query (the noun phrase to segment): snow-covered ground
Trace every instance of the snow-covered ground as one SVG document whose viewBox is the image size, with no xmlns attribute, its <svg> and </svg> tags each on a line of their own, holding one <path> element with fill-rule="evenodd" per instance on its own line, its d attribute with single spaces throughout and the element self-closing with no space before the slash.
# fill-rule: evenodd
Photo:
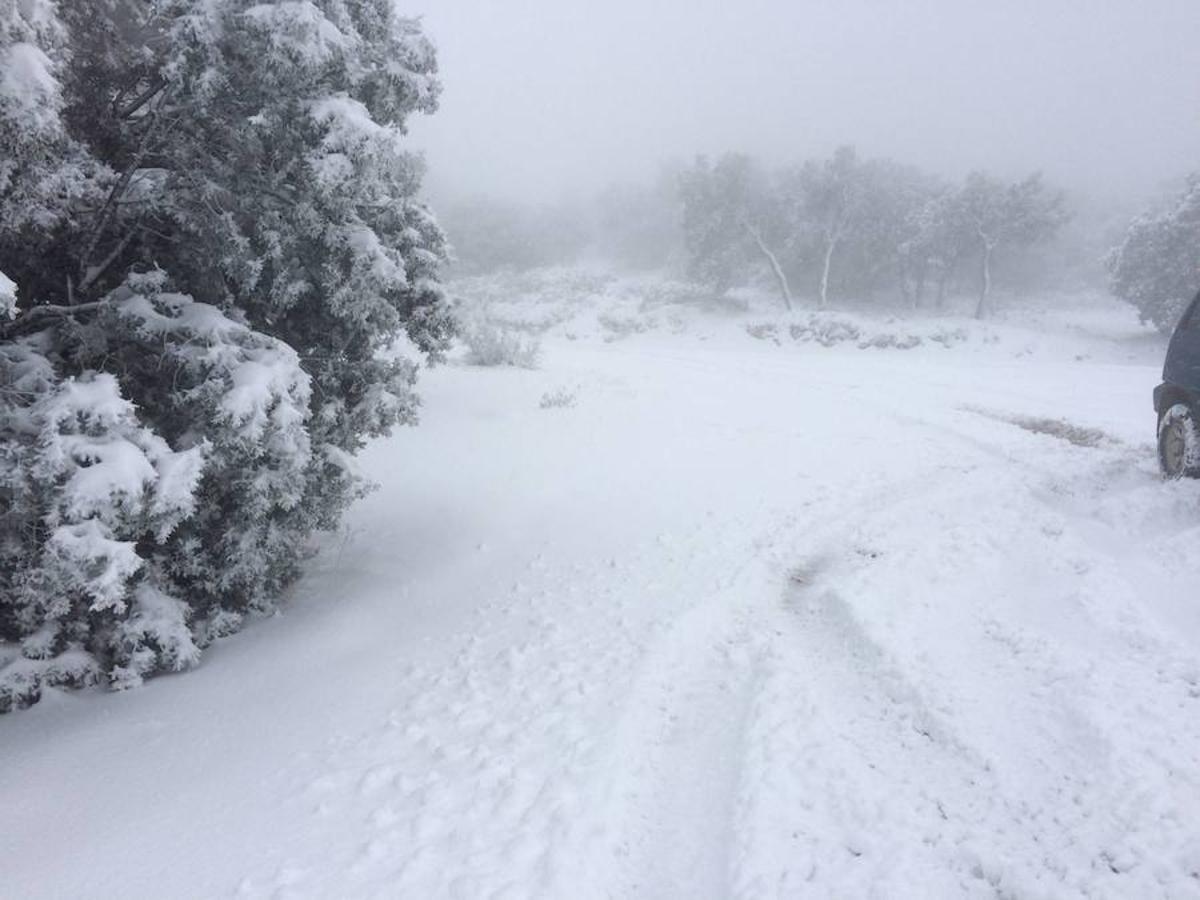
<svg viewBox="0 0 1200 900">
<path fill-rule="evenodd" d="M 284 614 L 211 648 L 199 670 L 124 694 L 58 696 L 0 722 L 0 893 L 7 897 L 781 898 L 786 897 L 1200 897 L 1200 485 L 1156 478 L 1150 397 L 1163 347 L 1122 309 L 1064 301 L 1051 313 L 1018 310 L 994 323 L 774 314 L 766 301 L 690 314 L 686 292 L 665 288 L 653 304 L 605 281 L 592 294 L 566 283 L 488 310 L 542 336 L 540 369 L 441 366 L 424 377 L 424 423 L 370 449 L 363 463 L 381 486 L 322 549 Z M 463 294 L 468 308 L 489 293 L 476 283 Z"/>
</svg>

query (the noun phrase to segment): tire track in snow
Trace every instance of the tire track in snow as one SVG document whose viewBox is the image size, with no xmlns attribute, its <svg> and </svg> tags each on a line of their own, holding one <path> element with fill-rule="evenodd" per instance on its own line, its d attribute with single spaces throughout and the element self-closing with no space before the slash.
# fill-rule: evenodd
<svg viewBox="0 0 1200 900">
<path fill-rule="evenodd" d="M 824 581 L 824 561 L 818 560 L 799 569 L 765 624 L 770 636 L 761 689 L 748 724 L 747 781 L 738 808 L 736 873 L 733 896 L 749 898 L 855 896 L 896 896 L 918 884 L 923 896 L 996 896 L 981 849 L 989 842 L 971 841 L 972 825 L 990 817 L 993 793 L 987 763 L 964 747 L 859 623 L 842 596 Z"/>
<path fill-rule="evenodd" d="M 1059 659 L 1054 645 L 993 623 L 986 636 L 998 646 L 987 656 L 1030 692 L 1034 732 L 1021 735 L 1025 754 L 1040 755 L 1052 774 L 1036 780 L 1049 793 L 1029 798 L 994 779 L 990 760 L 969 748 L 931 714 L 927 703 L 864 630 L 844 596 L 835 590 L 811 594 L 820 566 L 805 570 L 802 601 L 790 587 L 785 605 L 793 614 L 768 656 L 745 743 L 749 756 L 744 769 L 772 802 L 786 795 L 810 811 L 810 829 L 793 828 L 795 809 L 781 811 L 772 829 L 770 812 L 744 799 L 734 833 L 742 846 L 735 860 L 735 883 L 738 896 L 827 896 L 857 882 L 862 894 L 909 895 L 918 883 L 926 895 L 990 896 L 1061 890 L 1106 895 L 1117 883 L 1107 880 L 1137 863 L 1105 821 L 1146 819 L 1097 777 L 1053 779 L 1063 763 L 1052 756 L 1062 752 L 1082 766 L 1098 759 L 1106 771 L 1111 750 L 1107 728 L 1068 694 L 1079 679 Z M 987 527 L 971 529 L 972 508 L 959 493 L 1005 496 L 1005 483 L 1040 513 L 1024 524 L 1057 533 L 1043 522 L 1064 517 L 1062 466 L 1047 466 L 1048 459 L 1096 460 L 1094 475 L 1103 479 L 1131 466 L 1134 450 L 1119 445 L 1098 450 L 1043 441 L 1034 461 L 1022 457 L 1030 437 L 991 428 L 965 431 L 953 424 L 890 413 L 893 420 L 952 436 L 972 449 L 960 471 L 944 466 L 917 491 L 918 505 L 942 508 L 946 526 L 967 528 L 969 552 L 986 554 L 1000 549 L 1003 532 L 989 535 Z M 852 501 L 824 532 L 841 556 L 883 519 L 903 523 L 911 484 L 898 486 L 884 479 L 870 506 Z M 806 711 L 812 714 L 806 743 L 772 755 L 757 732 L 761 715 L 774 719 L 775 732 L 794 730 Z M 796 778 L 794 791 L 780 774 L 794 758 L 818 776 Z M 773 861 L 804 859 L 795 852 L 808 836 L 808 862 L 772 869 Z M 989 486 L 995 460 L 1018 469 Z M 1071 794 L 1092 809 L 1058 808 Z M 1080 847 L 1073 836 L 1078 825 L 1090 831 Z M 1145 790 L 1146 784 L 1119 778 L 1132 791 Z M 792 696 L 808 697 L 807 707 L 788 704 Z M 830 850 L 829 832 L 846 836 Z M 872 844 L 875 861 L 859 864 Z M 789 709 L 796 715 L 779 720 L 779 711 Z M 774 853 L 762 853 L 775 838 Z M 1099 815 L 1098 828 L 1086 823 Z"/>
<path fill-rule="evenodd" d="M 600 875 L 610 897 L 729 897 L 734 890 L 738 861 L 732 852 L 739 842 L 738 810 L 745 787 L 744 765 L 751 756 L 749 719 L 760 698 L 764 673 L 763 659 L 773 645 L 768 624 L 775 614 L 784 571 L 779 548 L 809 519 L 831 521 L 828 509 L 840 509 L 840 517 L 852 518 L 845 499 L 850 495 L 852 511 L 873 504 L 894 502 L 927 478 L 929 473 L 893 482 L 871 472 L 852 488 L 818 497 L 801 513 L 793 514 L 746 547 L 740 567 L 722 578 L 718 589 L 679 617 L 643 651 L 629 692 L 621 701 L 620 723 L 609 754 L 617 768 L 608 787 L 604 819 L 607 824 L 606 851 L 614 859 L 611 870 Z"/>
<path fill-rule="evenodd" d="M 609 821 L 619 826 L 609 845 L 617 863 L 609 892 L 616 897 L 727 897 L 734 802 L 740 778 L 746 717 L 755 687 L 754 648 L 747 611 L 711 601 L 681 618 L 643 661 L 631 696 L 626 701 L 618 744 L 625 763 L 613 786 Z"/>
<path fill-rule="evenodd" d="M 774 775 L 764 804 L 737 829 L 769 835 L 749 842 L 738 890 L 744 896 L 825 896 L 862 876 L 850 895 L 910 896 L 918 883 L 924 896 L 1152 896 L 1200 896 L 1196 874 L 1197 830 L 1188 824 L 1198 747 L 1186 708 L 1195 708 L 1195 665 L 1182 662 L 1138 606 L 1147 597 L 1112 551 L 1112 532 L 1095 542 L 1095 511 L 1075 504 L 1077 493 L 1104 496 L 1115 479 L 1132 478 L 1130 452 L 1086 450 L 1046 441 L 1037 461 L 1018 467 L 974 466 L 914 497 L 876 506 L 855 529 L 835 529 L 836 567 L 810 568 L 806 580 L 827 593 L 807 601 L 806 628 L 794 633 L 795 656 L 781 643 L 778 668 L 787 687 L 830 701 L 811 705 L 816 730 L 833 721 L 832 737 L 813 739 L 813 770 L 835 758 L 842 734 L 868 733 L 846 722 L 889 718 L 864 698 L 893 677 L 866 677 L 886 655 L 870 634 L 885 638 L 903 660 L 905 681 L 934 688 L 938 696 L 922 701 L 958 732 L 951 747 L 971 746 L 965 754 L 925 755 L 893 734 L 894 756 L 872 756 L 856 738 L 843 753 L 855 776 L 792 777 L 793 787 Z M 869 854 L 846 851 L 854 867 L 818 839 L 808 867 L 779 866 L 791 854 L 779 835 L 792 826 L 794 843 L 824 822 L 835 831 L 846 821 L 862 823 L 877 865 L 858 866 Z M 959 814 L 948 808 L 944 826 L 929 816 L 913 779 L 928 771 L 935 786 L 957 771 L 961 786 L 950 794 L 971 799 Z M 760 709 L 787 735 L 805 708 L 779 719 L 789 699 L 769 678 Z M 820 798 L 815 812 L 771 807 L 773 794 L 802 795 L 807 783 Z M 851 538 L 881 549 L 880 573 L 845 553 Z M 1036 464 L 1067 456 L 1085 464 L 1068 470 Z M 821 789 L 841 777 L 847 788 L 828 797 Z M 750 766 L 777 770 L 782 753 Z M 840 695 L 827 689 L 839 681 L 859 687 Z M 829 653 L 827 644 L 853 648 L 841 657 Z M 922 841 L 897 842 L 896 835 L 924 834 Z M 803 657 L 823 663 L 806 675 Z M 826 713 L 842 703 L 861 712 Z M 1139 477 L 1143 490 L 1157 491 L 1160 485 Z M 854 658 L 867 665 L 844 668 Z"/>
</svg>

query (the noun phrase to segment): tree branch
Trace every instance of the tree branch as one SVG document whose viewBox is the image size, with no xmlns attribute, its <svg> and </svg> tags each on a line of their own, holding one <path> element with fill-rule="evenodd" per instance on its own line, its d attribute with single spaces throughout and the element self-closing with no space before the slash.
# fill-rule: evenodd
<svg viewBox="0 0 1200 900">
<path fill-rule="evenodd" d="M 9 339 L 37 329 L 44 320 L 58 318 L 73 318 L 79 315 L 97 312 L 111 304 L 107 299 L 72 305 L 60 305 L 48 304 L 31 307 L 9 322 L 0 323 L 0 338 Z"/>
<path fill-rule="evenodd" d="M 88 268 L 79 285 L 81 291 L 87 289 L 103 274 L 129 245 L 137 231 L 142 230 L 139 222 L 134 227 L 130 228 L 104 259 L 98 265 Z"/>
<path fill-rule="evenodd" d="M 130 117 L 149 102 L 166 88 L 168 82 L 160 79 L 153 84 L 130 102 L 130 105 L 123 109 L 117 109 L 114 101 L 114 114 L 122 120 Z"/>
<path fill-rule="evenodd" d="M 768 262 L 776 279 L 786 307 L 790 312 L 792 308 L 792 298 L 789 285 L 786 276 L 775 255 L 767 246 L 758 229 L 753 226 L 746 220 L 742 220 L 742 225 L 754 241 L 760 251 Z"/>
<path fill-rule="evenodd" d="M 133 177 L 147 153 L 150 140 L 161 118 L 157 109 L 150 116 L 150 123 L 140 138 L 132 159 L 110 191 L 94 222 L 79 262 L 79 273 L 82 286 L 93 283 L 96 276 L 88 277 L 95 267 L 89 264 L 104 233 L 118 206 L 119 200 L 128 190 Z M 125 235 L 117 252 L 128 246 L 129 235 Z M 111 264 L 112 259 L 107 259 L 99 271 Z M 167 94 L 156 91 L 157 95 L 165 99 Z"/>
</svg>

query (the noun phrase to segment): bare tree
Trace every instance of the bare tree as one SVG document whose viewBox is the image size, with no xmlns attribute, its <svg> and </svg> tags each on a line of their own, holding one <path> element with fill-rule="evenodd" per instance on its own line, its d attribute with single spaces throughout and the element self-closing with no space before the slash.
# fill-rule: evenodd
<svg viewBox="0 0 1200 900">
<path fill-rule="evenodd" d="M 805 219 L 818 235 L 821 246 L 821 258 L 818 294 L 819 309 L 828 309 L 830 275 L 834 254 L 858 221 L 862 205 L 863 172 L 854 147 L 844 146 L 839 148 L 830 159 L 820 163 L 807 162 L 800 171 L 800 178 Z"/>
<path fill-rule="evenodd" d="M 982 172 L 972 172 L 957 196 L 963 221 L 973 234 L 980 256 L 980 288 L 975 317 L 982 318 L 989 312 L 992 284 L 992 264 L 995 251 L 1002 246 L 1027 246 L 1052 236 L 1067 219 L 1063 194 L 1048 189 L 1038 173 L 1018 182 L 1006 184 Z"/>
<path fill-rule="evenodd" d="M 691 275 L 724 293 L 743 275 L 750 260 L 757 254 L 764 259 L 773 275 L 786 309 L 792 309 L 792 295 L 785 272 L 770 244 L 773 234 L 778 231 L 779 209 L 767 176 L 745 155 L 728 153 L 713 164 L 701 157 L 680 178 L 680 193 L 683 204 L 684 241 Z"/>
</svg>

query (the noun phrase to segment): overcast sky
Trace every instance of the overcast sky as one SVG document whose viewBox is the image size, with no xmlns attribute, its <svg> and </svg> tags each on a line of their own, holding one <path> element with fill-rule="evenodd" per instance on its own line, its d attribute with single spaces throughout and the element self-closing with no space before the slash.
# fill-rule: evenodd
<svg viewBox="0 0 1200 900">
<path fill-rule="evenodd" d="M 1013 174 L 1036 169 L 1073 188 L 1144 192 L 1200 165 L 1200 0 L 664 0 L 399 0 L 405 11 L 423 15 L 427 31 L 439 48 L 444 93 L 438 114 L 412 123 L 413 141 L 426 152 L 434 194 L 482 192 L 547 200 L 589 192 L 614 179 L 650 177 L 664 159 L 741 149 L 777 162 L 827 153 L 840 143 L 854 143 L 865 156 L 890 156 L 954 176 L 976 166 Z"/>
</svg>

